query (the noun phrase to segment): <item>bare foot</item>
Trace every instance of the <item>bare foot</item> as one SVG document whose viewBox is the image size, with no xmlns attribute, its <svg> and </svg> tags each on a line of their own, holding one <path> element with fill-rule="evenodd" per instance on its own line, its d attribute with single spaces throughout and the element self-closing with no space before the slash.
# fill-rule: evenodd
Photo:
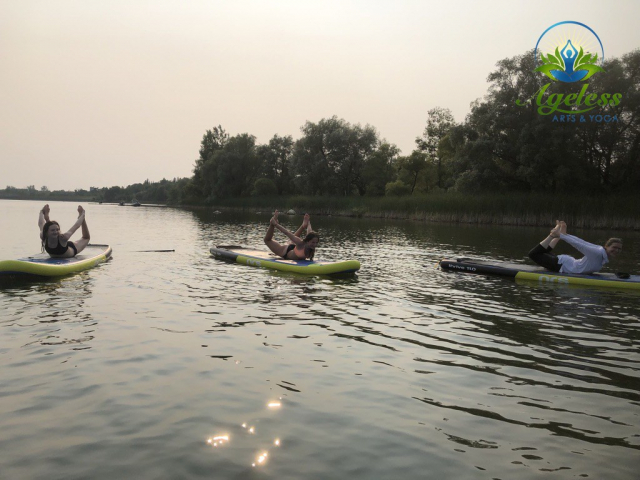
<svg viewBox="0 0 640 480">
<path fill-rule="evenodd" d="M 271 226 L 272 225 L 274 225 L 278 224 L 278 217 L 279 213 L 278 210 L 275 210 L 274 214 L 270 221 Z"/>
<path fill-rule="evenodd" d="M 77 210 L 79 214 L 79 216 L 83 214 L 84 212 L 85 214 L 85 211 L 82 206 L 79 205 Z"/>
<path fill-rule="evenodd" d="M 44 215 L 48 215 L 50 211 L 50 206 L 47 204 L 46 203 L 42 209 L 42 213 L 43 211 Z"/>
<path fill-rule="evenodd" d="M 310 220 L 310 217 L 308 213 L 305 213 L 302 224 L 302 225 L 305 229 L 309 224 Z"/>
<path fill-rule="evenodd" d="M 561 224 L 559 224 L 551 230 L 549 235 L 553 238 L 559 238 L 561 231 Z"/>
<path fill-rule="evenodd" d="M 566 222 L 562 221 L 560 221 L 560 233 L 565 234 L 567 233 L 567 226 Z"/>
</svg>

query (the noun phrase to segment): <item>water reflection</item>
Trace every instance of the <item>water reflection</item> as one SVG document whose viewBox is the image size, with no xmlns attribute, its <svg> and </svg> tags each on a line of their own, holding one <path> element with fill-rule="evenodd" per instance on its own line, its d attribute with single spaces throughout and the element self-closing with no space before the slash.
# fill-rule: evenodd
<svg viewBox="0 0 640 480">
<path fill-rule="evenodd" d="M 235 441 L 232 448 L 234 448 L 239 452 L 255 451 L 258 448 L 258 453 L 253 455 L 252 459 L 249 460 L 251 467 L 264 466 L 270 455 L 269 445 L 275 448 L 281 447 L 282 443 L 279 437 L 274 438 L 268 434 L 263 434 L 257 431 L 256 427 L 244 421 L 241 425 L 242 430 L 235 435 Z M 227 433 L 210 436 L 207 440 L 207 444 L 215 448 L 220 446 L 231 445 L 230 439 L 231 435 Z M 282 405 L 282 396 L 277 400 L 267 402 L 267 410 L 281 409 Z M 262 422 L 267 418 L 260 414 L 255 420 L 255 422 Z"/>
<path fill-rule="evenodd" d="M 232 354 L 259 378 L 278 365 L 300 380 L 273 382 L 278 388 L 304 398 L 308 413 L 298 420 L 305 426 L 315 413 L 313 395 L 329 395 L 334 402 L 315 409 L 333 412 L 353 402 L 358 408 L 375 412 L 381 424 L 395 425 L 396 419 L 381 412 L 402 401 L 386 393 L 392 391 L 431 408 L 425 412 L 403 403 L 403 414 L 411 418 L 428 416 L 430 424 L 444 435 L 445 442 L 468 448 L 499 453 L 500 457 L 484 459 L 487 464 L 507 462 L 551 472 L 568 468 L 559 461 L 549 439 L 555 437 L 578 441 L 571 451 L 584 451 L 580 444 L 635 448 L 634 440 L 625 430 L 637 423 L 629 412 L 629 402 L 637 402 L 638 386 L 632 383 L 635 360 L 611 360 L 617 342 L 624 357 L 632 354 L 638 343 L 635 332 L 627 344 L 619 344 L 638 321 L 624 321 L 634 309 L 627 296 L 617 298 L 609 293 L 541 289 L 500 279 L 472 278 L 447 274 L 433 268 L 442 257 L 454 255 L 523 259 L 525 253 L 518 251 L 506 240 L 529 245 L 532 231 L 442 227 L 420 224 L 320 219 L 314 223 L 323 235 L 323 259 L 357 258 L 364 266 L 357 277 L 345 279 L 300 276 L 202 259 L 187 294 L 198 303 L 194 311 L 210 320 L 206 331 L 245 346 L 224 344 L 222 356 Z M 216 215 L 200 214 L 199 242 L 234 243 L 261 248 L 265 225 L 260 216 L 228 214 Z M 269 435 L 257 421 L 243 425 L 248 436 L 256 439 L 252 465 L 261 466 L 271 459 L 262 439 Z M 319 427 L 320 438 L 312 444 L 327 458 L 321 435 L 326 431 Z M 368 419 L 355 413 L 350 421 L 364 428 Z M 485 424 L 483 436 L 475 436 L 469 425 Z M 369 379 L 357 389 L 345 377 Z M 442 416 L 455 417 L 445 426 L 437 426 Z M 378 438 L 395 438 L 396 426 L 384 434 Z M 618 326 L 602 321 L 607 314 L 616 319 Z M 282 428 L 291 432 L 296 429 L 284 418 Z M 602 345 L 594 345 L 594 332 L 598 328 Z M 277 352 L 288 360 L 279 364 L 271 352 Z M 505 452 L 504 446 L 515 442 L 523 445 Z M 374 442 L 368 437 L 360 441 L 373 450 Z M 530 431 L 546 432 L 531 440 Z M 409 440 L 400 443 L 405 451 L 410 451 Z M 472 467 L 484 470 L 478 460 Z M 550 466 L 535 467 L 539 460 Z M 340 447 L 348 450 L 348 439 Z M 323 420 L 334 420 L 330 413 Z"/>
<path fill-rule="evenodd" d="M 76 275 L 57 279 L 46 279 L 39 283 L 11 283 L 11 285 L 0 290 L 0 308 L 9 308 L 9 314 L 5 315 L 0 325 L 8 329 L 6 333 L 29 339 L 22 347 L 29 347 L 37 344 L 42 346 L 73 345 L 72 350 L 83 350 L 91 348 L 90 342 L 95 338 L 97 324 L 87 306 L 91 301 L 93 294 L 93 280 L 87 271 Z M 52 354 L 46 350 L 45 355 Z"/>
<path fill-rule="evenodd" d="M 221 446 L 229 442 L 229 435 L 218 435 L 208 438 L 207 443 L 213 446 L 214 447 Z"/>
<path fill-rule="evenodd" d="M 207 242 L 233 243 L 262 248 L 268 214 L 101 207 L 95 211 L 96 236 L 117 247 L 118 262 L 60 281 L 0 291 L 1 333 L 0 458 L 6 478 L 42 478 L 63 464 L 70 478 L 129 478 L 144 475 L 155 478 L 211 478 L 290 478 L 377 478 L 422 478 L 426 467 L 434 478 L 525 478 L 567 470 L 575 477 L 635 479 L 640 397 L 638 349 L 640 330 L 637 293 L 521 284 L 503 279 L 456 275 L 433 268 L 442 257 L 461 255 L 524 261 L 526 247 L 540 238 L 540 231 L 321 217 L 312 220 L 322 236 L 324 259 L 356 258 L 363 263 L 357 277 L 342 279 L 301 276 L 221 262 L 210 257 Z M 117 225 L 131 233 L 132 248 L 101 225 Z M 172 254 L 134 252 L 155 248 L 175 248 Z M 92 346 L 87 352 L 69 354 L 70 347 Z M 77 344 L 47 345 L 47 341 L 80 340 Z M 283 219 L 293 225 L 299 218 Z"/>
</svg>

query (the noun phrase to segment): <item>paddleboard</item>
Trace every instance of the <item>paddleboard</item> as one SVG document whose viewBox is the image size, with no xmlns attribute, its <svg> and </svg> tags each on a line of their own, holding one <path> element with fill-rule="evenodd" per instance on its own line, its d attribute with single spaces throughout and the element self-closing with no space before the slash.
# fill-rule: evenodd
<svg viewBox="0 0 640 480">
<path fill-rule="evenodd" d="M 210 253 L 217 258 L 236 262 L 242 264 L 251 266 L 310 275 L 324 275 L 354 273 L 360 269 L 360 262 L 356 260 L 351 260 L 335 262 L 326 262 L 302 260 L 297 261 L 284 259 L 276 256 L 270 252 L 245 248 L 238 246 L 219 246 L 210 248 Z"/>
<path fill-rule="evenodd" d="M 543 284 L 556 284 L 587 285 L 601 287 L 623 289 L 640 289 L 640 275 L 631 275 L 627 278 L 620 278 L 614 273 L 596 273 L 589 275 L 583 275 L 551 272 L 541 267 L 521 264 L 477 260 L 466 258 L 459 259 L 445 259 L 440 262 L 440 267 L 445 270 L 467 273 L 471 273 L 502 276 L 531 281 Z"/>
<path fill-rule="evenodd" d="M 113 249 L 108 245 L 94 245 L 90 244 L 79 254 L 74 257 L 68 258 L 52 258 L 46 253 L 40 253 L 28 257 L 15 260 L 10 260 L 0 261 L 0 278 L 11 277 L 50 277 L 61 276 L 86 270 L 94 267 L 110 258 Z"/>
</svg>

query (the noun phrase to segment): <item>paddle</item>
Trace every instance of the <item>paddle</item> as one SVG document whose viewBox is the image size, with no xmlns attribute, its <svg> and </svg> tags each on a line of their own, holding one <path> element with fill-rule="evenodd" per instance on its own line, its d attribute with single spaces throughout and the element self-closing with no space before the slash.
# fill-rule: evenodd
<svg viewBox="0 0 640 480">
<path fill-rule="evenodd" d="M 174 248 L 169 250 L 147 250 L 133 251 L 133 252 L 137 253 L 141 253 L 158 252 L 175 252 Z"/>
</svg>

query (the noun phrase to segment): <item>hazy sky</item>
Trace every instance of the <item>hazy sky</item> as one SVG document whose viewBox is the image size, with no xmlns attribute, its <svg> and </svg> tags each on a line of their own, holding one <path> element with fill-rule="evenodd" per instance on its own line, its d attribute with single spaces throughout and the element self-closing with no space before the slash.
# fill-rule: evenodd
<svg viewBox="0 0 640 480">
<path fill-rule="evenodd" d="M 302 124 L 335 115 L 349 122 L 374 125 L 381 136 L 409 155 L 426 123 L 427 111 L 436 106 L 451 108 L 458 122 L 465 119 L 471 102 L 487 93 L 486 79 L 498 60 L 526 52 L 550 24 L 571 19 L 591 26 L 602 40 L 606 57 L 619 56 L 640 46 L 640 1 L 453 1 L 295 0 L 117 1 L 0 0 L 0 186 L 70 189 L 122 185 L 165 178 L 190 176 L 204 131 L 219 124 L 232 135 L 248 132 L 264 144 L 275 134 L 299 137 Z"/>
</svg>

